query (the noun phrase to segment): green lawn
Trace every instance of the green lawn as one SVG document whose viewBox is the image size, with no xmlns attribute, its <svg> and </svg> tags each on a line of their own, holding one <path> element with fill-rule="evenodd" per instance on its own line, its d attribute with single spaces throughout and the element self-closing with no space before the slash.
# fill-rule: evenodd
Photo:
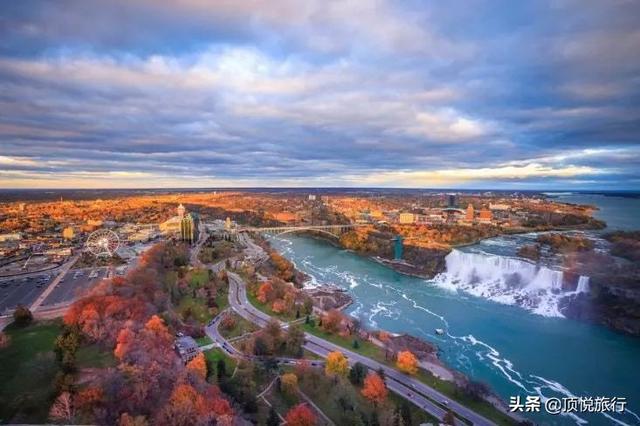
<svg viewBox="0 0 640 426">
<path fill-rule="evenodd" d="M 240 336 L 246 333 L 249 333 L 260 329 L 252 323 L 235 313 L 228 314 L 233 317 L 235 321 L 235 325 L 232 329 L 228 330 L 221 325 L 219 327 L 220 334 L 227 339 L 228 339 Z"/>
<path fill-rule="evenodd" d="M 0 350 L 0 423 L 7 423 L 13 420 L 19 423 L 41 423 L 47 420 L 49 407 L 55 395 L 55 390 L 52 385 L 55 375 L 59 371 L 53 350 L 54 341 L 62 329 L 60 321 L 36 323 L 25 328 L 17 328 L 11 325 L 5 329 L 5 333 L 10 336 L 11 342 L 9 346 Z"/>
<path fill-rule="evenodd" d="M 76 357 L 76 363 L 78 368 L 106 368 L 115 366 L 117 362 L 112 352 L 110 351 L 101 349 L 97 344 L 93 344 L 91 345 L 86 345 L 79 348 Z"/>
<path fill-rule="evenodd" d="M 196 289 L 202 287 L 209 282 L 209 271 L 205 269 L 201 269 L 199 270 L 195 270 L 191 271 L 189 285 L 192 288 Z"/>
<path fill-rule="evenodd" d="M 486 401 L 476 401 L 462 395 L 456 391 L 455 385 L 451 382 L 439 379 L 426 370 L 420 369 L 415 378 L 484 416 L 492 420 L 500 425 L 512 425 L 516 422 L 505 414 L 498 410 Z M 390 360 L 385 359 L 383 351 L 377 346 L 370 342 L 359 340 L 359 349 L 353 348 L 353 339 L 327 333 L 318 327 L 313 327 L 308 324 L 304 324 L 305 331 L 329 341 L 335 344 L 366 356 L 391 367 L 395 367 L 395 363 Z M 440 404 L 440 401 L 434 401 L 435 403 Z"/>
<path fill-rule="evenodd" d="M 210 344 L 214 342 L 206 335 L 205 336 L 198 338 L 195 339 L 198 345 L 201 346 L 205 346 Z"/>
<path fill-rule="evenodd" d="M 216 373 L 217 363 L 219 359 L 224 359 L 226 366 L 226 373 L 230 376 L 233 372 L 237 365 L 237 361 L 233 358 L 229 356 L 220 349 L 219 348 L 215 348 L 203 352 L 207 361 L 209 371 L 209 375 Z"/>
<path fill-rule="evenodd" d="M 228 297 L 228 287 L 224 287 L 220 289 L 219 290 L 216 295 L 215 301 L 219 309 L 218 312 L 220 312 L 225 309 L 229 306 Z"/>
<path fill-rule="evenodd" d="M 190 316 L 198 321 L 202 324 L 206 324 L 211 320 L 212 316 L 204 300 L 196 298 L 190 296 L 186 296 L 182 298 L 178 307 L 178 311 L 183 318 L 187 318 L 187 313 L 190 313 Z"/>
</svg>

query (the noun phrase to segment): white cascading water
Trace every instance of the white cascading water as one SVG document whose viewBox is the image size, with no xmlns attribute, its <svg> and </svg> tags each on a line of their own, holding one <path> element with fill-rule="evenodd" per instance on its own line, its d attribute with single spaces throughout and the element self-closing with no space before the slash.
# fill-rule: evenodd
<svg viewBox="0 0 640 426">
<path fill-rule="evenodd" d="M 442 273 L 435 277 L 435 282 L 442 287 L 452 290 L 461 290 L 473 295 L 489 299 L 501 303 L 520 306 L 540 315 L 564 317 L 558 308 L 558 300 L 574 292 L 563 292 L 563 272 L 541 266 L 519 259 L 495 255 L 463 252 L 458 250 L 453 250 L 446 258 L 446 272 Z M 576 292 L 588 292 L 588 284 L 589 278 L 581 276 L 579 280 Z"/>
<path fill-rule="evenodd" d="M 587 276 L 580 276 L 579 279 L 577 286 L 576 293 L 588 293 L 590 289 L 589 282 L 589 277 Z"/>
</svg>

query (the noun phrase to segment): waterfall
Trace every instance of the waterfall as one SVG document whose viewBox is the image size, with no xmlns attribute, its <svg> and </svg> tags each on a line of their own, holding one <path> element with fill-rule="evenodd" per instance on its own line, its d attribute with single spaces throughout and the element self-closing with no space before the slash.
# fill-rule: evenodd
<svg viewBox="0 0 640 426">
<path fill-rule="evenodd" d="M 446 272 L 438 275 L 434 280 L 437 285 L 452 290 L 461 290 L 473 295 L 493 300 L 500 303 L 520 306 L 540 315 L 551 316 L 563 316 L 558 309 L 558 300 L 569 293 L 563 291 L 563 272 L 515 258 L 490 254 L 465 252 L 454 249 L 446 258 Z M 581 277 L 577 287 L 581 291 L 588 291 L 588 277 Z"/>
<path fill-rule="evenodd" d="M 587 276 L 580 276 L 579 279 L 577 286 L 576 293 L 589 293 L 590 289 L 589 281 L 589 277 Z"/>
</svg>

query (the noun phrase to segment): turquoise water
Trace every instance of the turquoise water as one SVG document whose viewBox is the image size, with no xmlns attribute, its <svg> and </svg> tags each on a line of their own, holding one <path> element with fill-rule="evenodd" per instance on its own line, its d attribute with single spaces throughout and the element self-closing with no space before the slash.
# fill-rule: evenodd
<svg viewBox="0 0 640 426">
<path fill-rule="evenodd" d="M 447 365 L 489 385 L 507 401 L 510 396 L 541 395 L 547 397 L 588 396 L 625 397 L 632 412 L 607 417 L 601 414 L 580 414 L 576 416 L 554 416 L 542 413 L 530 415 L 531 420 L 546 424 L 574 424 L 587 421 L 591 424 L 640 424 L 640 418 L 635 413 L 640 413 L 640 375 L 637 364 L 640 359 L 640 339 L 617 334 L 605 328 L 562 318 L 540 316 L 518 307 L 498 303 L 459 291 L 451 291 L 431 281 L 402 275 L 373 261 L 310 238 L 287 235 L 286 238 L 273 238 L 272 244 L 296 264 L 298 268 L 310 275 L 315 283 L 331 283 L 349 290 L 355 301 L 348 312 L 371 327 L 379 327 L 393 332 L 414 334 L 437 344 L 440 350 L 440 357 Z M 433 332 L 437 328 L 445 328 L 446 334 L 440 337 Z"/>
</svg>

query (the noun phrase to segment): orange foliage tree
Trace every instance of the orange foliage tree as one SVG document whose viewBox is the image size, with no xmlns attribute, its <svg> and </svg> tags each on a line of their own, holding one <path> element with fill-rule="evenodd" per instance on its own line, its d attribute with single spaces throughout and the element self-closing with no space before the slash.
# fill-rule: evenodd
<svg viewBox="0 0 640 426">
<path fill-rule="evenodd" d="M 375 404 L 379 404 L 385 401 L 388 395 L 388 391 L 384 382 L 378 374 L 374 372 L 370 372 L 365 379 L 363 388 L 361 392 L 364 397 Z"/>
<path fill-rule="evenodd" d="M 347 358 L 339 351 L 335 351 L 328 354 L 326 360 L 325 368 L 325 372 L 327 375 L 344 376 L 347 374 L 349 366 Z"/>
<path fill-rule="evenodd" d="M 271 283 L 269 282 L 264 282 L 258 289 L 256 297 L 257 297 L 258 301 L 259 301 L 264 304 L 271 300 L 272 295 L 273 291 L 273 287 Z"/>
<path fill-rule="evenodd" d="M 278 313 L 283 313 L 287 311 L 285 303 L 282 299 L 278 299 L 273 302 L 272 307 L 271 307 L 273 312 Z"/>
<path fill-rule="evenodd" d="M 417 374 L 418 368 L 418 360 L 412 352 L 408 351 L 400 351 L 397 356 L 396 366 L 403 372 L 413 375 Z"/>
<path fill-rule="evenodd" d="M 187 363 L 186 368 L 190 371 L 192 371 L 202 378 L 206 380 L 207 372 L 207 367 L 205 357 L 201 351 L 197 356 Z"/>
<path fill-rule="evenodd" d="M 298 377 L 293 373 L 286 373 L 281 376 L 281 382 L 282 390 L 287 394 L 292 395 L 296 394 L 298 387 Z"/>
<path fill-rule="evenodd" d="M 285 417 L 288 426 L 314 426 L 316 423 L 316 415 L 303 403 L 295 406 L 290 409 Z"/>
<path fill-rule="evenodd" d="M 322 326 L 327 332 L 332 333 L 336 333 L 340 331 L 343 319 L 343 315 L 340 311 L 336 309 L 331 309 L 327 314 L 323 316 L 322 321 Z"/>
</svg>

